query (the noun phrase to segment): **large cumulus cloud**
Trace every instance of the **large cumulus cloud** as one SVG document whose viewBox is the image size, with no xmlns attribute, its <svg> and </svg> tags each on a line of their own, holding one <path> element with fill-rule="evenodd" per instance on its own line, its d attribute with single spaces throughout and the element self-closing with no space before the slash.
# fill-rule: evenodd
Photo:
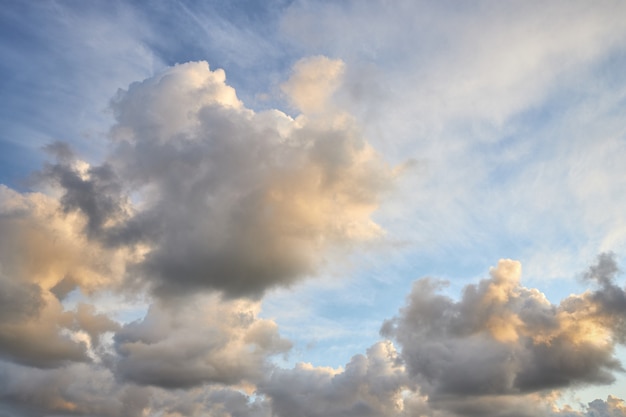
<svg viewBox="0 0 626 417">
<path fill-rule="evenodd" d="M 316 271 L 328 249 L 380 235 L 383 231 L 370 218 L 383 192 L 390 187 L 393 171 L 368 144 L 349 115 L 336 111 L 323 111 L 324 99 L 331 94 L 343 63 L 319 57 L 297 67 L 292 79 L 286 84 L 298 103 L 303 102 L 299 90 L 315 88 L 318 94 L 313 115 L 302 114 L 295 119 L 277 110 L 255 112 L 246 108 L 227 84 L 223 70 L 211 71 L 206 62 L 182 64 L 119 92 L 111 105 L 117 121 L 112 131 L 114 150 L 104 165 L 80 170 L 61 158 L 43 172 L 63 190 L 62 202 L 65 211 L 82 213 L 87 220 L 87 234 L 110 245 L 142 245 L 146 250 L 144 258 L 135 265 L 134 273 L 143 276 L 159 295 L 179 294 L 201 289 L 217 289 L 229 296 L 258 296 L 271 287 L 290 284 Z M 319 80 L 307 77 L 313 64 Z"/>
<path fill-rule="evenodd" d="M 402 354 L 412 378 L 420 384 L 434 407 L 463 409 L 474 403 L 482 415 L 501 415 L 487 412 L 488 399 L 506 396 L 519 396 L 586 384 L 608 384 L 614 381 L 614 373 L 624 369 L 615 355 L 615 345 L 624 341 L 625 291 L 615 283 L 616 266 L 612 255 L 603 254 L 584 276 L 598 285 L 597 290 L 569 296 L 558 305 L 551 304 L 539 290 L 526 288 L 520 285 L 521 264 L 515 261 L 502 260 L 492 269 L 490 278 L 466 287 L 460 300 L 455 301 L 438 293 L 444 283 L 428 278 L 416 281 L 406 304 L 397 317 L 386 322 L 382 329 L 383 334 L 394 337 L 402 346 Z"/>
</svg>

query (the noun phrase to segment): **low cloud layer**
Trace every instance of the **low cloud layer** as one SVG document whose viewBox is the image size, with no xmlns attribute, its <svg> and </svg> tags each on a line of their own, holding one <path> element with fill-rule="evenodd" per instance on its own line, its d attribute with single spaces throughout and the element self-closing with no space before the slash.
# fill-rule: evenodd
<svg viewBox="0 0 626 417">
<path fill-rule="evenodd" d="M 566 298 L 558 305 L 551 305 L 539 291 L 519 285 L 520 263 L 502 259 L 489 278 L 466 288 L 459 302 L 437 294 L 438 283 L 431 279 L 418 280 L 399 315 L 383 324 L 383 333 L 394 338 L 376 343 L 363 354 L 357 354 L 342 368 L 330 368 L 301 363 L 288 370 L 273 364 L 271 356 L 289 354 L 291 343 L 280 336 L 278 327 L 272 320 L 259 318 L 260 302 L 247 299 L 223 300 L 217 294 L 154 302 L 143 318 L 121 325 L 83 304 L 61 311 L 67 331 L 58 333 L 79 348 L 80 355 L 56 362 L 49 352 L 29 352 L 34 357 L 47 358 L 45 363 L 30 362 L 24 348 L 20 357 L 8 355 L 11 347 L 0 337 L 0 346 L 4 352 L 0 365 L 0 411 L 9 417 L 60 415 L 119 417 L 149 416 L 194 417 L 209 415 L 224 417 L 315 416 L 444 417 L 532 417 L 621 417 L 626 415 L 626 404 L 616 397 L 593 401 L 581 409 L 556 405 L 565 388 L 611 382 L 613 374 L 622 370 L 613 350 L 623 339 L 621 301 L 624 291 L 614 280 L 618 269 L 611 255 L 601 255 L 583 276 L 598 288 Z M 38 322 L 38 335 L 58 327 L 43 316 L 44 310 L 13 310 L 18 316 L 4 315 L 3 320 L 17 327 L 27 320 Z M 48 298 L 41 309 L 61 306 Z M 28 345 L 50 348 L 55 344 L 40 345 L 33 338 Z"/>
</svg>

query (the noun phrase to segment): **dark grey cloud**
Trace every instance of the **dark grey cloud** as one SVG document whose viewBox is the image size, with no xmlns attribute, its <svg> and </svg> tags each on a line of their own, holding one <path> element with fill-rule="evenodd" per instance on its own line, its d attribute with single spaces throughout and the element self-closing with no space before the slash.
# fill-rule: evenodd
<svg viewBox="0 0 626 417">
<path fill-rule="evenodd" d="M 100 365 L 75 363 L 62 368 L 44 370 L 0 362 L 0 415 L 11 417 L 76 416 L 87 417 L 140 417 L 149 405 L 152 393 L 149 389 L 130 385 L 119 384 L 108 370 Z"/>
<path fill-rule="evenodd" d="M 77 159 L 68 144 L 57 142 L 47 146 L 46 150 L 56 158 L 56 163 L 45 165 L 44 169 L 35 174 L 34 178 L 37 182 L 58 185 L 63 191 L 60 202 L 65 213 L 77 211 L 84 215 L 86 219 L 85 229 L 89 238 L 102 237 L 103 228 L 107 223 L 120 217 L 125 213 L 124 207 L 127 203 L 126 198 L 122 193 L 122 184 L 109 164 L 92 167 Z"/>
<path fill-rule="evenodd" d="M 109 250 L 83 236 L 84 222 L 72 214 L 64 214 L 61 205 L 56 199 L 39 193 L 21 194 L 0 185 L 0 305 L 0 358 L 18 363 L 41 368 L 52 368 L 66 365 L 72 362 L 91 362 L 90 350 L 98 345 L 101 334 L 116 329 L 116 323 L 96 312 L 92 306 L 82 305 L 76 310 L 67 308 L 59 301 L 78 284 L 86 295 L 102 287 L 111 288 L 114 282 L 120 282 L 124 269 L 120 259 L 127 255 L 116 250 Z"/>
<path fill-rule="evenodd" d="M 466 287 L 460 300 L 455 301 L 438 293 L 443 282 L 423 278 L 415 283 L 405 306 L 397 317 L 384 323 L 382 334 L 395 338 L 402 348 L 402 356 L 412 377 L 429 396 L 429 402 L 433 407 L 455 411 L 462 415 L 517 415 L 484 411 L 492 397 L 520 396 L 585 384 L 608 384 L 614 381 L 614 373 L 624 370 L 615 355 L 615 345 L 623 340 L 623 320 L 626 310 L 621 302 L 625 291 L 614 284 L 614 276 L 617 270 L 612 256 L 602 254 L 587 275 L 599 283 L 599 289 L 568 297 L 558 305 L 553 305 L 537 290 L 523 287 L 519 283 L 521 267 L 517 261 L 501 260 L 496 268 L 492 269 L 490 278 Z M 474 405 L 480 410 L 475 413 L 463 414 L 457 410 L 470 410 Z"/>
<path fill-rule="evenodd" d="M 615 334 L 621 343 L 626 342 L 626 292 L 624 288 L 618 286 L 615 282 L 616 276 L 620 271 L 617 265 L 614 254 L 610 253 L 603 253 L 598 256 L 597 264 L 590 267 L 588 271 L 584 274 L 584 279 L 596 283 L 600 288 L 592 293 L 590 297 L 598 308 L 597 315 L 598 319 L 609 320 L 616 330 Z"/>
</svg>

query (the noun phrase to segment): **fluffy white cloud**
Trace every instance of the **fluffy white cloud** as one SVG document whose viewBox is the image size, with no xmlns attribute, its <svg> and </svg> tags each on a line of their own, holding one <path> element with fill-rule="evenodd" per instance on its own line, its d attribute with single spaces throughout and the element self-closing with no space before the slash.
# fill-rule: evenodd
<svg viewBox="0 0 626 417">
<path fill-rule="evenodd" d="M 341 84 L 341 77 L 344 71 L 344 63 L 340 60 L 332 60 L 324 56 L 303 58 L 294 65 L 294 72 L 291 78 L 285 83 L 281 87 L 295 105 L 299 109 L 305 113 L 318 113 L 324 111 L 329 111 L 328 107 L 331 106 L 330 98 L 335 91 Z"/>
</svg>

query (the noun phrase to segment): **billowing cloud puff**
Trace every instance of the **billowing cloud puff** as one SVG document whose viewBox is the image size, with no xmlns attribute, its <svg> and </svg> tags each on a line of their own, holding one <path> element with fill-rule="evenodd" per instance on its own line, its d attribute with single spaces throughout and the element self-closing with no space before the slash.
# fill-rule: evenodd
<svg viewBox="0 0 626 417">
<path fill-rule="evenodd" d="M 276 110 L 257 113 L 245 108 L 227 84 L 223 70 L 211 71 L 205 61 L 176 66 L 149 80 L 131 85 L 127 91 L 120 91 L 112 104 L 117 123 L 112 130 L 115 149 L 104 165 L 82 169 L 63 152 L 57 164 L 48 166 L 43 172 L 63 190 L 61 200 L 66 213 L 81 213 L 86 219 L 88 235 L 112 247 L 141 245 L 146 256 L 136 263 L 132 273 L 148 280 L 159 295 L 186 293 L 200 288 L 217 289 L 229 296 L 257 296 L 270 287 L 290 284 L 304 276 L 315 272 L 328 249 L 380 235 L 382 231 L 370 218 L 382 193 L 389 187 L 393 172 L 367 143 L 350 117 L 336 112 L 310 118 L 303 116 L 294 119 Z M 316 75 L 334 77 L 341 63 L 320 59 L 315 64 Z M 303 82 L 311 89 L 312 79 L 299 77 L 300 72 L 309 73 L 312 62 L 297 68 L 289 85 L 295 88 Z"/>
<path fill-rule="evenodd" d="M 54 367 L 73 361 L 90 361 L 89 350 L 98 344 L 101 333 L 116 330 L 116 324 L 87 305 L 83 305 L 76 310 L 66 310 L 59 300 L 78 285 L 87 293 L 112 285 L 123 276 L 125 254 L 120 250 L 107 250 L 97 243 L 89 241 L 82 233 L 84 222 L 76 216 L 65 216 L 54 198 L 35 193 L 23 195 L 0 185 L 0 302 L 0 358 L 39 367 Z"/>
<path fill-rule="evenodd" d="M 185 305 L 164 305 L 159 303 L 152 305 L 143 320 L 126 324 L 115 336 L 115 349 L 119 357 L 116 367 L 119 378 L 143 385 L 163 386 L 167 388 L 188 387 L 211 383 L 235 384 L 244 381 L 258 381 L 268 369 L 267 357 L 271 355 L 288 352 L 292 343 L 280 337 L 276 324 L 270 320 L 256 318 L 261 306 L 256 302 L 236 300 L 232 301 L 220 301 L 215 297 L 186 300 Z"/>
<path fill-rule="evenodd" d="M 318 56 L 305 58 L 297 62 L 294 66 L 294 73 L 290 79 L 281 86 L 283 90 L 297 107 L 305 113 L 318 113 L 324 111 L 329 105 L 329 100 L 334 91 L 339 87 L 344 70 L 344 63 L 340 60 L 332 60 L 324 56 Z"/>
<path fill-rule="evenodd" d="M 626 405 L 625 401 L 609 395 L 606 401 L 597 399 L 589 403 L 584 411 L 577 411 L 568 406 L 561 410 L 556 411 L 550 414 L 550 417 L 621 417 L 626 416 Z"/>
<path fill-rule="evenodd" d="M 611 255 L 600 255 L 598 265 L 591 268 L 587 276 L 599 284 L 600 289 L 568 297 L 558 305 L 553 305 L 538 290 L 525 288 L 519 284 L 521 265 L 512 260 L 501 260 L 496 268 L 492 269 L 490 278 L 466 287 L 461 300 L 455 301 L 436 293 L 444 283 L 430 279 L 423 279 L 416 282 L 405 306 L 397 317 L 385 323 L 381 332 L 395 338 L 402 346 L 402 356 L 414 381 L 418 382 L 435 408 L 466 409 L 471 404 L 491 403 L 484 400 L 494 396 L 517 396 L 525 393 L 542 392 L 582 384 L 608 384 L 614 380 L 613 373 L 623 369 L 614 352 L 615 344 L 624 340 L 625 291 L 613 283 L 617 269 Z M 482 408 L 481 415 L 501 415 L 489 413 Z"/>
<path fill-rule="evenodd" d="M 404 361 L 390 341 L 374 344 L 365 355 L 355 355 L 343 370 L 300 364 L 289 370 L 277 369 L 258 385 L 257 394 L 263 394 L 273 413 L 278 417 L 288 416 L 317 417 L 329 416 L 416 417 L 478 417 L 482 416 L 497 417 L 622 417 L 626 416 L 626 407 L 623 400 L 609 396 L 607 401 L 595 400 L 581 410 L 575 410 L 569 406 L 558 407 L 559 393 L 555 391 L 485 395 L 446 395 L 446 401 L 432 401 L 423 388 L 416 384 L 405 368 Z"/>
<path fill-rule="evenodd" d="M 75 363 L 65 367 L 51 370 L 44 370 L 0 362 L 0 378 L 4 381 L 0 388 L 0 415 L 11 417 L 37 417 L 53 415 L 66 416 L 70 415 L 108 417 L 139 417 L 148 406 L 151 394 L 148 388 L 119 384 L 105 367 L 93 365 Z"/>
<path fill-rule="evenodd" d="M 416 393 L 411 391 L 411 383 L 398 357 L 394 347 L 390 342 L 380 342 L 371 347 L 365 355 L 355 355 L 346 366 L 345 370 L 319 367 L 314 367 L 308 364 L 298 364 L 293 370 L 275 370 L 271 376 L 259 385 L 259 391 L 270 399 L 274 413 L 280 417 L 306 416 L 311 417 L 336 416 L 401 416 L 407 406 L 412 411 L 411 416 L 420 407 L 424 412 L 427 408 Z"/>
<path fill-rule="evenodd" d="M 84 214 L 86 237 L 96 237 L 103 227 L 110 227 L 118 221 L 124 218 L 130 207 L 122 193 L 121 183 L 108 164 L 93 167 L 77 158 L 67 144 L 60 142 L 56 142 L 46 146 L 45 150 L 56 158 L 56 164 L 48 164 L 34 176 L 41 182 L 48 185 L 58 185 L 64 192 L 60 200 L 62 209 L 66 214 L 78 212 Z"/>
<path fill-rule="evenodd" d="M 63 205 L 56 198 L 40 193 L 21 194 L 0 184 L 0 260 L 1 274 L 16 285 L 20 283 L 29 283 L 54 292 L 61 298 L 77 286 L 88 293 L 104 288 L 111 288 L 121 282 L 124 275 L 125 262 L 129 259 L 129 254 L 124 248 L 116 249 L 106 248 L 98 242 L 88 239 L 83 232 L 85 228 L 90 229 L 83 217 L 75 213 L 63 213 Z"/>
</svg>

